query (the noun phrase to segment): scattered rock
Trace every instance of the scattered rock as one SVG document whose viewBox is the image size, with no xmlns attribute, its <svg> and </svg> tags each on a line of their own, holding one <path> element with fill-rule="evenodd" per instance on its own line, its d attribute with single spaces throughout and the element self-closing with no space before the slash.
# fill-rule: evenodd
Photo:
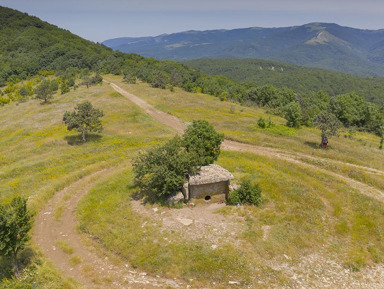
<svg viewBox="0 0 384 289">
<path fill-rule="evenodd" d="M 175 204 L 181 201 L 184 201 L 184 196 L 182 192 L 178 192 L 178 193 L 169 197 L 166 202 L 170 204 Z"/>
<path fill-rule="evenodd" d="M 237 184 L 230 184 L 229 187 L 229 191 L 231 192 L 239 189 L 241 187 Z"/>
<path fill-rule="evenodd" d="M 188 226 L 192 224 L 193 222 L 193 220 L 184 218 L 177 218 L 178 221 L 182 224 L 186 226 Z"/>
</svg>

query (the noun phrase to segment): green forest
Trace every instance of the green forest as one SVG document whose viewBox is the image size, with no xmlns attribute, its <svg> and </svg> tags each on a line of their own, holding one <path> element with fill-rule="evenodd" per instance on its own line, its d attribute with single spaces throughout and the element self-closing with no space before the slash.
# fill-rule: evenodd
<svg viewBox="0 0 384 289">
<path fill-rule="evenodd" d="M 361 77 L 334 71 L 316 68 L 310 68 L 276 61 L 257 59 L 199 59 L 182 62 L 190 67 L 198 69 L 205 73 L 212 75 L 221 75 L 240 82 L 248 82 L 260 86 L 270 84 L 278 88 L 289 88 L 300 94 L 305 94 L 322 90 L 332 96 L 340 94 L 355 92 L 361 95 L 368 101 L 380 104 L 384 104 L 384 79 L 376 77 Z"/>
<path fill-rule="evenodd" d="M 281 66 L 268 61 L 261 67 L 267 67 L 273 64 L 275 68 L 267 74 L 262 74 L 263 81 L 236 81 L 224 76 L 210 76 L 194 68 L 169 60 L 158 61 L 152 58 L 147 58 L 134 54 L 127 54 L 112 50 L 102 45 L 85 40 L 64 30 L 23 13 L 7 8 L 0 8 L 0 64 L 2 68 L 0 75 L 0 105 L 14 100 L 21 101 L 33 96 L 40 81 L 46 77 L 56 78 L 63 94 L 74 85 L 74 78 L 80 78 L 88 86 L 90 72 L 94 73 L 100 82 L 99 74 L 108 74 L 123 75 L 126 82 L 133 82 L 137 80 L 148 83 L 153 87 L 172 90 L 175 86 L 180 87 L 186 91 L 213 95 L 224 101 L 238 102 L 245 105 L 256 105 L 267 109 L 271 113 L 285 117 L 295 107 L 297 119 L 296 124 L 312 126 L 314 116 L 325 110 L 333 114 L 347 127 L 352 127 L 382 135 L 384 125 L 383 98 L 378 95 L 384 85 L 383 79 L 374 79 L 358 78 L 344 74 L 314 70 L 312 74 L 306 70 L 287 65 Z M 252 65 L 241 61 L 235 66 L 236 60 L 223 60 L 216 63 L 216 67 L 225 62 L 222 71 L 231 66 L 233 72 L 244 78 L 246 74 L 257 74 L 246 70 Z M 278 74 L 278 69 L 286 77 L 285 81 L 299 86 L 287 89 L 280 78 L 270 76 Z M 374 94 L 369 95 L 364 92 L 370 90 L 369 81 L 373 82 Z M 360 92 L 354 92 L 353 87 L 361 87 Z M 38 75 L 36 82 L 27 81 Z M 27 80 L 26 84 L 18 84 L 22 80 Z M 261 64 L 252 67 L 260 70 Z M 215 62 L 207 60 L 208 66 Z M 239 74 L 238 69 L 245 72 Z"/>
</svg>

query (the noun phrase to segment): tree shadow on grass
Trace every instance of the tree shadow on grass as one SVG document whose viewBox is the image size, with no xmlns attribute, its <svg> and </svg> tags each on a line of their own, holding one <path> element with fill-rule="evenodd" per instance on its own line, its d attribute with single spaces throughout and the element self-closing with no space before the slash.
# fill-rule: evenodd
<svg viewBox="0 0 384 289">
<path fill-rule="evenodd" d="M 304 141 L 304 144 L 311 147 L 315 149 L 320 149 L 320 144 L 317 142 L 306 141 L 305 143 Z"/>
<path fill-rule="evenodd" d="M 88 134 L 86 137 L 86 142 L 83 142 L 82 139 L 81 135 L 77 135 L 65 136 L 64 138 L 67 142 L 69 145 L 74 146 L 83 145 L 84 143 L 91 142 L 97 142 L 101 140 L 102 136 L 98 134 Z"/>
</svg>

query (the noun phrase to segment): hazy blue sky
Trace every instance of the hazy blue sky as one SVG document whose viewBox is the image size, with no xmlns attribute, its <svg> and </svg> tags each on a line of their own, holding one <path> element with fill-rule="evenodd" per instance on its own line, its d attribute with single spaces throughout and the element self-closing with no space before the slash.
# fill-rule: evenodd
<svg viewBox="0 0 384 289">
<path fill-rule="evenodd" d="M 384 29 L 384 0 L 271 0 L 267 1 L 253 0 L 110 0 L 0 0 L 0 5 L 16 9 L 38 17 L 48 22 L 69 30 L 74 33 L 87 39 L 100 42 L 107 39 L 119 37 L 153 36 L 161 34 L 192 30 L 226 29 L 252 27 L 278 27 L 299 25 L 311 22 L 330 22 L 357 28 L 370 29 Z"/>
</svg>

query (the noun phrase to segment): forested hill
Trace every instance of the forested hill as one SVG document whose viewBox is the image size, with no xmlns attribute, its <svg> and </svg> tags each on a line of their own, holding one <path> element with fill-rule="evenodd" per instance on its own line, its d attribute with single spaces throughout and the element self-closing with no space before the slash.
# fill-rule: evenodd
<svg viewBox="0 0 384 289">
<path fill-rule="evenodd" d="M 0 86 L 4 85 L 7 79 L 13 75 L 24 78 L 28 75 L 35 75 L 38 71 L 45 70 L 65 70 L 70 67 L 77 68 L 86 68 L 91 69 L 95 68 L 101 60 L 105 59 L 108 55 L 112 54 L 112 50 L 104 46 L 86 40 L 73 34 L 66 30 L 57 27 L 27 14 L 11 9 L 0 6 Z"/>
<path fill-rule="evenodd" d="M 249 58 L 266 59 L 291 63 L 298 65 L 335 70 L 362 76 L 384 76 L 384 30 L 365 30 L 350 28 L 328 23 L 312 23 L 300 26 L 277 28 L 257 28 L 259 27 L 229 30 L 189 31 L 153 37 L 133 38 L 118 38 L 102 42 L 111 48 L 125 52 L 136 53 L 148 57 L 154 57 L 158 59 L 186 60 L 204 58 Z"/>
<path fill-rule="evenodd" d="M 176 85 L 186 91 L 213 95 L 224 101 L 230 101 L 263 107 L 276 114 L 287 117 L 291 115 L 298 116 L 295 123 L 312 126 L 314 117 L 320 113 L 326 111 L 333 114 L 347 127 L 354 126 L 377 134 L 382 136 L 384 129 L 384 106 L 380 106 L 367 102 L 362 95 L 355 93 L 340 94 L 331 96 L 314 86 L 309 94 L 301 94 L 293 90 L 277 88 L 270 84 L 264 85 L 235 81 L 223 76 L 212 76 L 205 74 L 198 70 L 176 62 L 168 60 L 159 61 L 152 58 L 145 58 L 136 54 L 126 54 L 83 39 L 67 31 L 15 10 L 0 7 L 0 106 L 16 101 L 21 102 L 37 96 L 39 89 L 44 85 L 52 87 L 48 82 L 53 82 L 52 86 L 56 92 L 60 83 L 60 92 L 64 94 L 82 84 L 88 85 L 92 79 L 99 82 L 103 79 L 99 74 L 109 74 L 122 75 L 126 82 L 134 83 L 138 80 L 146 83 L 155 88 L 168 89 L 173 92 Z M 305 76 L 301 76 L 298 82 L 305 81 Z"/>
<path fill-rule="evenodd" d="M 338 72 L 327 70 L 293 65 L 291 64 L 267 60 L 253 59 L 200 59 L 185 61 L 183 63 L 189 66 L 200 70 L 205 73 L 212 75 L 222 75 L 234 80 L 244 82 L 251 82 L 259 86 L 270 84 L 279 88 L 289 88 L 299 93 L 307 94 L 313 91 L 317 91 L 322 90 L 331 95 L 335 95 L 347 93 L 356 92 L 364 97 L 369 101 L 381 104 L 384 104 L 384 78 L 360 77 Z"/>
</svg>

